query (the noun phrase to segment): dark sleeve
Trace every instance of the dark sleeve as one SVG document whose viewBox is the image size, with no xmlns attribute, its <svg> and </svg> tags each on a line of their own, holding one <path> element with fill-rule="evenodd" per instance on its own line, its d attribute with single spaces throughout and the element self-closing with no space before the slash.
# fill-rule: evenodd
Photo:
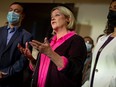
<svg viewBox="0 0 116 87">
<path fill-rule="evenodd" d="M 73 36 L 68 39 L 62 44 L 57 48 L 55 49 L 55 53 L 56 52 L 61 56 L 65 56 L 67 58 L 68 62 L 67 66 L 61 70 L 59 71 L 58 72 L 57 67 L 51 60 L 51 62 L 48 73 L 46 82 L 47 84 L 45 85 L 50 85 L 50 87 L 81 87 L 82 77 L 82 72 L 84 64 L 84 62 L 86 58 L 86 48 L 85 43 L 82 37 L 78 36 L 79 35 L 75 35 Z"/>
<path fill-rule="evenodd" d="M 69 63 L 69 67 L 68 65 L 69 69 L 73 69 L 73 71 L 76 71 L 75 74 L 82 71 L 85 59 L 86 59 L 86 55 L 87 55 L 85 43 L 83 39 L 79 36 L 75 36 L 72 41 L 70 45 L 70 46 L 67 57 L 68 57 Z"/>
<path fill-rule="evenodd" d="M 15 49 L 16 49 L 14 52 L 15 57 L 14 55 L 15 58 L 17 55 L 17 58 L 15 62 L 11 65 L 1 70 L 2 71 L 8 74 L 4 77 L 4 78 L 12 76 L 14 76 L 20 73 L 25 69 L 26 69 L 26 68 L 28 65 L 28 59 L 22 54 L 20 52 L 17 47 L 17 45 Z M 23 33 L 22 34 L 20 38 L 22 38 L 22 41 L 21 46 L 22 44 L 25 48 L 25 43 L 31 41 L 33 37 L 32 36 L 31 34 L 25 32 Z M 32 50 L 32 48 L 33 47 L 29 46 L 29 49 Z"/>
</svg>

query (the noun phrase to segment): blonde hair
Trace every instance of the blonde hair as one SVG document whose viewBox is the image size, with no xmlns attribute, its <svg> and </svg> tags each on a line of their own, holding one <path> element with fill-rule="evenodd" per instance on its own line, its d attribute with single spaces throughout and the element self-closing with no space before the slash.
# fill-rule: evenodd
<svg viewBox="0 0 116 87">
<path fill-rule="evenodd" d="M 51 13 L 55 10 L 57 9 L 58 10 L 66 17 L 70 19 L 68 25 L 67 26 L 68 30 L 72 30 L 70 31 L 75 30 L 75 18 L 72 12 L 67 8 L 63 6 L 56 6 L 58 7 L 54 7 L 51 11 Z"/>
</svg>

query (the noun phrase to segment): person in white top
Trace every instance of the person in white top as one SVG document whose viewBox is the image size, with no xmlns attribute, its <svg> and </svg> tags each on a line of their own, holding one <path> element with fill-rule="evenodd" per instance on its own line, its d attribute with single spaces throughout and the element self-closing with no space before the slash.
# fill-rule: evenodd
<svg viewBox="0 0 116 87">
<path fill-rule="evenodd" d="M 99 38 L 99 39 L 94 49 L 92 59 L 92 63 L 91 67 L 90 78 L 88 82 L 87 80 L 83 86 L 81 87 L 116 87 L 116 0 L 113 0 L 110 5 L 109 10 L 109 12 L 107 18 L 108 20 L 106 30 L 105 28 L 104 33 L 106 34 Z"/>
</svg>

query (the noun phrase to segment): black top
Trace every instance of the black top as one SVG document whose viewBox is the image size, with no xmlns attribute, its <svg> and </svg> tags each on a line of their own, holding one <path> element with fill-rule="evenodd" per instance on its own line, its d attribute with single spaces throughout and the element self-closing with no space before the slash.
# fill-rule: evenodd
<svg viewBox="0 0 116 87">
<path fill-rule="evenodd" d="M 58 71 L 57 67 L 51 60 L 50 65 L 48 71 L 46 80 L 45 87 L 81 87 L 82 83 L 81 85 L 82 79 L 82 72 L 83 68 L 87 53 L 86 50 L 85 42 L 84 42 L 83 38 L 77 35 L 74 35 L 68 39 L 58 47 L 55 50 L 55 52 L 62 56 L 64 56 L 68 59 L 69 63 L 68 63 L 67 67 L 60 71 Z M 38 70 L 34 71 L 37 72 L 37 71 Z M 39 68 L 39 63 L 38 66 Z M 32 86 L 35 87 L 37 86 Z"/>
</svg>

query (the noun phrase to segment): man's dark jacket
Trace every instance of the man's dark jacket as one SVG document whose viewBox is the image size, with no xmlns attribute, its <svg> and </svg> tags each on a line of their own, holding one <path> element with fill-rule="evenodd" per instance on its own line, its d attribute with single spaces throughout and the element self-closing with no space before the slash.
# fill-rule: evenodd
<svg viewBox="0 0 116 87">
<path fill-rule="evenodd" d="M 0 87 L 22 87 L 23 79 L 23 71 L 26 67 L 28 65 L 28 61 L 27 58 L 24 57 L 18 49 L 17 46 L 19 42 L 22 46 L 25 46 L 25 43 L 31 40 L 32 39 L 32 35 L 21 27 L 19 27 L 10 40 L 8 44 L 6 44 L 7 40 L 7 26 L 3 26 L 5 27 L 1 27 L 0 30 L 0 71 L 7 73 L 8 74 L 1 79 L 0 80 Z"/>
</svg>

